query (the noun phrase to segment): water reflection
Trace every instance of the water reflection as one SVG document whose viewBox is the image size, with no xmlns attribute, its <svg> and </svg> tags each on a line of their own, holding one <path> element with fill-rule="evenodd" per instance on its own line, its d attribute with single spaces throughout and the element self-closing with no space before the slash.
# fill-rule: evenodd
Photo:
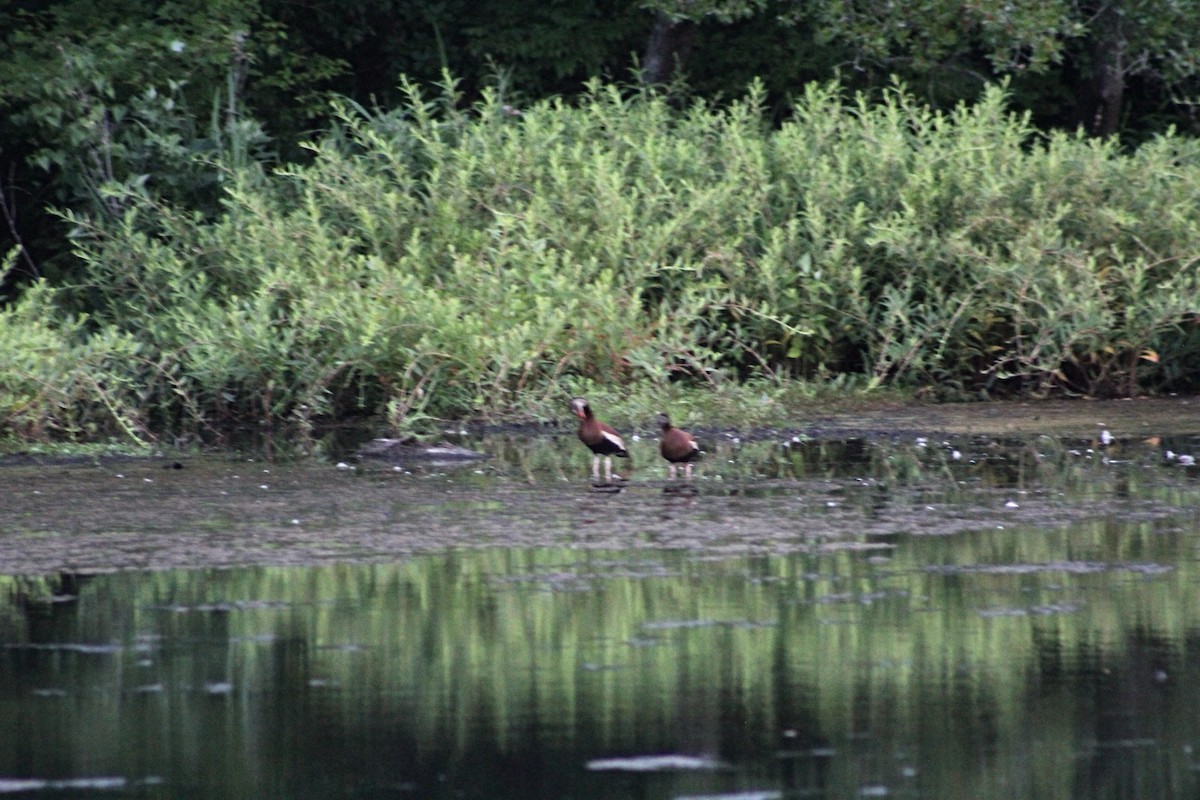
<svg viewBox="0 0 1200 800">
<path fill-rule="evenodd" d="M 1007 439 L 986 436 L 865 438 L 803 440 L 779 434 L 744 440 L 729 434 L 711 434 L 704 441 L 706 456 L 699 464 L 700 487 L 709 491 L 777 491 L 796 481 L 868 479 L 892 483 L 965 484 L 995 488 L 1079 488 L 1109 474 L 1127 479 L 1138 470 L 1169 470 L 1188 478 L 1199 474 L 1180 462 L 1172 447 L 1188 451 L 1200 449 L 1194 437 L 1115 440 L 1104 446 L 1097 440 L 1042 437 Z M 534 483 L 550 475 L 563 480 L 580 480 L 587 470 L 586 452 L 566 437 L 531 441 L 522 437 L 493 436 L 483 440 L 463 440 L 493 455 L 491 462 L 467 465 L 477 474 L 516 471 Z M 631 443 L 635 481 L 662 480 L 665 463 L 658 457 L 656 440 L 638 440 Z"/>
<path fill-rule="evenodd" d="M 1199 575 L 1175 537 L 1158 537 L 1132 562 L 1117 541 L 1129 531 L 1089 523 L 1055 532 L 980 533 L 955 541 L 912 538 L 883 560 L 852 552 L 776 557 L 711 558 L 674 550 L 650 556 L 563 548 L 483 550 L 424 556 L 400 564 L 97 575 L 79 586 L 73 602 L 26 606 L 0 652 L 0 792 L 99 792 L 147 796 L 698 797 L 722 796 L 1190 797 L 1196 789 Z"/>
<path fill-rule="evenodd" d="M 664 495 L 651 441 L 635 443 L 636 480 L 619 496 L 587 493 L 587 461 L 571 442 L 490 441 L 491 462 L 461 471 L 190 462 L 166 474 L 153 467 L 10 472 L 0 548 L 13 576 L 0 578 L 0 791 L 22 796 L 566 798 L 1191 797 L 1198 791 L 1200 578 L 1196 537 L 1200 494 L 1193 469 L 1164 461 L 1162 442 L 917 440 L 717 441 L 701 466 L 696 495 Z M 65 554 L 72 564 L 109 563 L 127 571 L 32 570 Z M 138 571 L 127 568 L 192 563 L 257 563 L 249 568 Z"/>
</svg>

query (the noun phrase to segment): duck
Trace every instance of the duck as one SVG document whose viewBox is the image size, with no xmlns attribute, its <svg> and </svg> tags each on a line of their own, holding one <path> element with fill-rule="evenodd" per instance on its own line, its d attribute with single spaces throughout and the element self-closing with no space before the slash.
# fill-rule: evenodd
<svg viewBox="0 0 1200 800">
<path fill-rule="evenodd" d="M 675 480 L 677 472 L 677 467 L 682 464 L 686 480 L 692 478 L 693 462 L 699 458 L 703 452 L 694 437 L 686 431 L 673 426 L 668 415 L 661 412 L 656 419 L 662 431 L 662 437 L 660 443 L 660 452 L 662 456 L 668 463 L 668 479 Z"/>
<path fill-rule="evenodd" d="M 599 466 L 601 457 L 605 458 L 605 482 L 612 483 L 612 457 L 629 458 L 629 454 L 622 438 L 613 427 L 599 421 L 585 399 L 577 397 L 571 400 L 570 407 L 572 412 L 580 421 L 577 436 L 593 452 L 592 475 L 593 481 L 599 481 Z"/>
</svg>

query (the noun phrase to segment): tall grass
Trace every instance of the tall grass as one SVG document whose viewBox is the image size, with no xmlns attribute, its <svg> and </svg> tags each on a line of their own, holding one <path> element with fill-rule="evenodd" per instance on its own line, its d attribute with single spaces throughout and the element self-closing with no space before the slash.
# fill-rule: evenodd
<svg viewBox="0 0 1200 800">
<path fill-rule="evenodd" d="M 386 413 L 398 426 L 433 417 L 502 412 L 545 413 L 575 391 L 682 378 L 713 384 L 755 376 L 778 380 L 857 375 L 865 386 L 929 387 L 947 398 L 1002 392 L 1124 394 L 1197 386 L 1200 143 L 1170 134 L 1127 154 L 1116 144 L 1064 134 L 1042 137 L 992 88 L 977 104 L 939 113 L 919 104 L 900 86 L 875 99 L 844 97 L 836 86 L 808 86 L 784 125 L 770 128 L 757 89 L 730 105 L 675 108 L 663 97 L 596 82 L 578 103 L 549 99 L 515 111 L 491 95 L 466 108 L 449 80 L 433 98 L 410 84 L 405 105 L 384 111 L 337 103 L 331 132 L 307 145 L 312 159 L 265 174 L 251 167 L 226 169 L 224 211 L 213 219 L 138 194 L 118 225 L 67 214 L 90 277 L 86 285 L 32 290 L 0 315 L 0 350 L 13 351 L 26 335 L 52 343 L 0 361 L 0 426 L 21 435 L 184 432 L 246 419 L 266 426 L 360 413 Z"/>
</svg>

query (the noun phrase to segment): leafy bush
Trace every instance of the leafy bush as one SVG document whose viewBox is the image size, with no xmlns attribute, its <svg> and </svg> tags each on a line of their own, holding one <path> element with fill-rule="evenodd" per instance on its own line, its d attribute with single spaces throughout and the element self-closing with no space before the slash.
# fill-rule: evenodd
<svg viewBox="0 0 1200 800">
<path fill-rule="evenodd" d="M 118 435 L 140 441 L 146 432 L 139 410 L 138 392 L 144 384 L 136 368 L 141 362 L 141 346 L 132 335 L 107 327 L 89 330 L 87 318 L 58 316 L 53 290 L 44 284 L 36 284 L 15 304 L 0 310 L 0 437 L 43 438 L 96 438 Z"/>
<path fill-rule="evenodd" d="M 1115 393 L 1194 386 L 1200 222 L 1189 211 L 1200 197 L 1200 144 L 1169 134 L 1126 155 L 1115 144 L 1062 134 L 1040 140 L 1025 117 L 1007 112 L 1003 89 L 949 113 L 931 111 L 898 86 L 874 102 L 844 99 L 836 86 L 809 86 L 782 127 L 768 127 L 758 86 L 729 106 L 675 108 L 663 96 L 595 83 L 577 104 L 551 100 L 512 110 L 492 94 L 464 109 L 450 81 L 432 101 L 411 85 L 403 107 L 379 111 L 340 103 L 335 130 L 308 145 L 312 160 L 265 175 L 251 165 L 228 169 L 223 212 L 213 220 L 136 191 L 121 199 L 131 208 L 117 223 L 69 214 L 90 279 L 62 296 L 36 291 L 4 319 L 87 352 L 104 381 L 89 397 L 122 427 L 179 430 L 250 419 L 265 425 L 385 411 L 397 426 L 422 418 L 540 409 L 557 404 L 576 387 L 668 382 L 678 376 L 715 385 L 730 379 L 863 376 L 867 385 L 929 386 L 948 397 L 995 391 Z M 89 388 L 51 360 L 12 397 L 40 397 L 36 408 L 51 411 Z M 56 322 L 56 303 L 87 314 Z"/>
</svg>

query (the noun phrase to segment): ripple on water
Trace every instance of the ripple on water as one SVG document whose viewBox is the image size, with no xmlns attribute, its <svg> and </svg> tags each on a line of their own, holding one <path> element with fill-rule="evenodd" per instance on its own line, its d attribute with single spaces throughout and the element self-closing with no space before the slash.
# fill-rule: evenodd
<svg viewBox="0 0 1200 800">
<path fill-rule="evenodd" d="M 163 780 L 155 775 L 132 781 L 124 777 L 116 776 L 96 777 L 57 779 L 15 778 L 0 777 L 0 794 L 10 794 L 40 792 L 66 792 L 93 791 L 104 792 L 121 791 L 131 787 L 144 787 L 160 785 Z"/>
<path fill-rule="evenodd" d="M 781 800 L 784 796 L 781 792 L 772 790 L 764 790 L 705 795 L 684 795 L 676 797 L 675 800 Z"/>
<path fill-rule="evenodd" d="M 1174 566 L 1154 563 L 1097 562 L 1093 561 L 1052 561 L 1043 563 L 940 565 L 928 565 L 923 568 L 926 572 L 944 575 L 990 574 L 1001 575 L 1020 575 L 1059 572 L 1075 574 L 1086 574 L 1123 571 L 1147 575 L 1160 575 L 1173 571 Z"/>
<path fill-rule="evenodd" d="M 586 766 L 588 770 L 599 771 L 651 772 L 666 771 L 703 770 L 721 769 L 725 767 L 724 763 L 711 757 L 674 754 L 663 754 L 599 759 L 594 759 L 587 762 Z"/>
</svg>

